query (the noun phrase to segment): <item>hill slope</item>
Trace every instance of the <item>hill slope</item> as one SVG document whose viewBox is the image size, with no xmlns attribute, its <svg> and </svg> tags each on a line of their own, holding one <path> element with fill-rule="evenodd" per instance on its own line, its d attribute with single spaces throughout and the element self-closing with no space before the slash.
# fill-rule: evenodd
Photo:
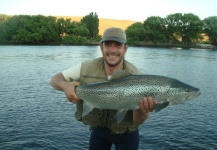
<svg viewBox="0 0 217 150">
<path fill-rule="evenodd" d="M 112 27 L 118 27 L 123 29 L 124 30 L 129 26 L 133 24 L 134 23 L 136 23 L 136 21 L 126 20 L 119 20 L 111 19 L 99 18 L 99 35 L 102 35 L 104 30 L 107 28 Z M 65 18 L 63 19 L 69 18 L 73 21 L 75 21 L 79 22 L 83 17 L 75 16 L 55 16 L 58 18 Z"/>
</svg>

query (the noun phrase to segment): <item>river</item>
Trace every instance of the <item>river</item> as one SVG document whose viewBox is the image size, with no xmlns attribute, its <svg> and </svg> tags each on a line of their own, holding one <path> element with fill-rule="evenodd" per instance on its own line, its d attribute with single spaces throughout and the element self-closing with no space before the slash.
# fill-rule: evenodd
<svg viewBox="0 0 217 150">
<path fill-rule="evenodd" d="M 84 150 L 88 149 L 88 143 L 90 132 L 88 127 L 77 121 L 74 117 L 75 105 L 67 101 L 63 93 L 52 89 L 49 83 L 50 78 L 55 74 L 76 64 L 82 61 L 94 58 L 101 56 L 100 50 L 98 46 L 0 46 L 0 139 L 0 150 L 39 150 L 59 150 L 80 149 Z M 171 106 L 157 113 L 152 113 L 146 122 L 139 127 L 140 133 L 140 150 L 182 150 L 180 149 L 213 150 L 217 149 L 217 56 L 217 51 L 211 50 L 193 49 L 189 50 L 185 49 L 152 48 L 138 47 L 129 47 L 127 54 L 125 58 L 134 64 L 146 74 L 162 75 L 174 78 L 199 88 L 202 94 L 197 98 L 179 105 Z"/>
</svg>

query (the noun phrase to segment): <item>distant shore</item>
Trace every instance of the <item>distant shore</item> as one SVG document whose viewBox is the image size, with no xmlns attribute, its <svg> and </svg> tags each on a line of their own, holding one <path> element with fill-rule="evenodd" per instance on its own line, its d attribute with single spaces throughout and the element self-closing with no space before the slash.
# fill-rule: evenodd
<svg viewBox="0 0 217 150">
<path fill-rule="evenodd" d="M 127 44 L 131 47 L 146 47 L 161 48 L 165 48 L 182 49 L 204 49 L 217 50 L 217 46 L 211 45 L 213 44 L 205 44 L 201 43 L 193 44 L 189 46 L 185 46 L 180 44 L 161 43 L 140 43 L 142 42 L 135 44 Z M 63 44 L 47 44 L 35 45 L 31 45 L 15 44 L 0 44 L 0 46 L 96 46 L 100 44 L 99 42 L 91 42 L 86 44 L 80 45 Z"/>
<path fill-rule="evenodd" d="M 181 44 L 177 44 L 163 43 L 140 43 L 142 42 L 135 44 L 129 44 L 129 46 L 136 47 L 152 47 L 167 48 L 182 49 L 208 49 L 217 50 L 217 46 L 215 46 L 211 44 L 207 44 L 199 43 L 193 44 L 189 46 L 185 46 Z M 92 42 L 88 45 L 99 45 L 99 42 Z"/>
<path fill-rule="evenodd" d="M 179 44 L 169 44 L 165 43 L 157 44 L 147 44 L 143 43 L 143 44 L 134 45 L 137 46 L 152 47 L 159 47 L 163 48 L 161 47 L 169 48 L 184 49 L 195 49 L 193 48 L 198 49 L 210 49 L 217 50 L 217 46 L 216 46 L 209 44 L 200 44 L 202 43 L 193 44 L 189 46 L 187 46 Z"/>
</svg>

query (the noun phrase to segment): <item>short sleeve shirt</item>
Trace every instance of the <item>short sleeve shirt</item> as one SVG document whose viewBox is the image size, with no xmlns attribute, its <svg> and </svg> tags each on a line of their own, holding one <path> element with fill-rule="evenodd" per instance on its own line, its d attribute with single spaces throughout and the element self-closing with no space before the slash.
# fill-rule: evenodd
<svg viewBox="0 0 217 150">
<path fill-rule="evenodd" d="M 63 71 L 62 72 L 63 75 L 66 81 L 70 82 L 70 78 L 71 79 L 78 81 L 80 78 L 81 63 L 78 64 L 70 68 Z"/>
</svg>

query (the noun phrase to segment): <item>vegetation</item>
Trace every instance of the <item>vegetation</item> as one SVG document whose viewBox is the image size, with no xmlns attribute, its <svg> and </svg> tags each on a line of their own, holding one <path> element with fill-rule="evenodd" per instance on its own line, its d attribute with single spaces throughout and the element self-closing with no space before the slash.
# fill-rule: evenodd
<svg viewBox="0 0 217 150">
<path fill-rule="evenodd" d="M 129 38 L 128 38 L 130 43 L 138 45 L 138 41 L 143 44 L 152 43 L 155 45 L 160 43 L 160 45 L 164 44 L 171 45 L 179 45 L 183 47 L 189 47 L 193 44 L 191 43 L 200 42 L 203 38 L 202 33 L 208 34 L 207 35 L 214 41 L 216 40 L 216 36 L 217 34 L 212 31 L 210 32 L 207 32 L 211 30 L 209 29 L 215 29 L 216 26 L 217 28 L 217 22 L 214 23 L 213 19 L 215 18 L 209 19 L 213 21 L 211 24 L 209 20 L 208 19 L 206 25 L 205 22 L 200 20 L 199 17 L 191 13 L 187 14 L 176 13 L 174 14 L 169 15 L 165 18 L 162 18 L 157 16 L 153 16 L 148 18 L 144 21 L 143 26 L 142 25 L 137 23 L 133 24 L 127 28 L 126 33 Z M 205 26 L 207 26 L 207 30 L 203 30 Z M 216 43 L 212 42 L 212 44 L 216 45 Z"/>
<path fill-rule="evenodd" d="M 84 19 L 81 19 L 81 23 L 85 25 L 89 31 L 88 38 L 92 39 L 97 37 L 99 32 L 99 22 L 98 15 L 95 13 L 91 12 L 90 14 L 82 18 Z"/>
<path fill-rule="evenodd" d="M 82 45 L 91 43 L 95 41 L 99 41 L 100 36 L 99 33 L 99 22 L 98 15 L 92 12 L 84 17 L 79 22 L 73 21 L 70 19 L 57 18 L 52 16 L 32 15 L 34 16 L 26 15 L 21 15 L 9 16 L 0 14 L 0 44 L 30 44 L 28 45 L 52 44 Z M 127 27 L 126 32 L 128 39 L 128 43 L 135 45 L 168 46 L 174 46 L 189 47 L 193 44 L 201 41 L 203 38 L 202 34 L 208 35 L 208 39 L 207 43 L 210 43 L 217 46 L 217 16 L 213 16 L 202 20 L 197 16 L 191 13 L 187 14 L 176 13 L 167 16 L 166 18 L 162 18 L 158 16 L 153 16 L 149 17 L 143 22 L 137 22 Z"/>
<path fill-rule="evenodd" d="M 204 21 L 205 25 L 204 30 L 207 35 L 208 35 L 210 40 L 213 45 L 217 45 L 217 16 L 213 16 L 211 17 L 205 18 Z"/>
<path fill-rule="evenodd" d="M 50 16 L 34 15 L 33 16 L 27 15 L 16 15 L 11 17 L 4 15 L 0 15 L 0 44 L 32 44 L 36 45 L 43 44 L 84 44 L 88 43 L 88 39 L 92 39 L 97 38 L 98 34 L 98 29 L 99 21 L 97 15 L 93 13 L 86 16 L 79 22 L 71 21 L 71 19 L 65 19 L 61 18 L 57 19 L 58 18 Z"/>
</svg>

